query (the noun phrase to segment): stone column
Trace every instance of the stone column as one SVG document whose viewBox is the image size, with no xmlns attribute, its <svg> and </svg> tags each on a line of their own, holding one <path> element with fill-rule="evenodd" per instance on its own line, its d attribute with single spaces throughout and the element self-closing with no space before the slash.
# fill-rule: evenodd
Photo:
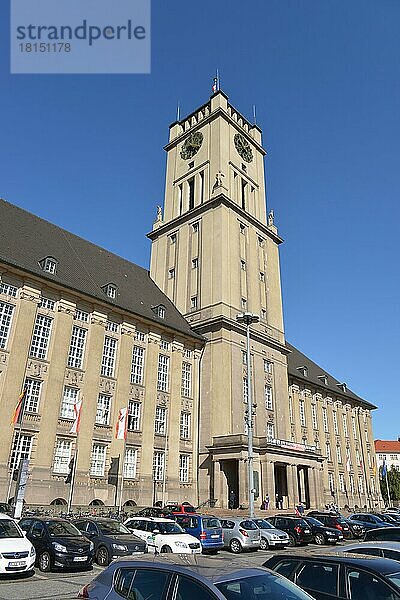
<svg viewBox="0 0 400 600">
<path fill-rule="evenodd" d="M 238 462 L 239 488 L 239 496 L 237 500 L 238 504 L 248 507 L 248 470 L 247 460 L 241 458 Z"/>
</svg>

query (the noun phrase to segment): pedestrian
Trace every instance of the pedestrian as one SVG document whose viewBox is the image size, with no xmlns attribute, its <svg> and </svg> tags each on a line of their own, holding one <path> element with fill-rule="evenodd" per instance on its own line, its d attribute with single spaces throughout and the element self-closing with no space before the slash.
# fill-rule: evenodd
<svg viewBox="0 0 400 600">
<path fill-rule="evenodd" d="M 283 508 L 283 496 L 281 494 L 277 494 L 277 508 L 280 510 L 284 509 Z"/>
<path fill-rule="evenodd" d="M 303 503 L 301 500 L 296 507 L 296 515 L 300 516 L 301 518 L 304 514 L 305 508 Z"/>
<path fill-rule="evenodd" d="M 232 488 L 229 494 L 229 507 L 230 509 L 234 509 L 236 506 L 236 495 L 233 489 L 232 491 Z"/>
</svg>

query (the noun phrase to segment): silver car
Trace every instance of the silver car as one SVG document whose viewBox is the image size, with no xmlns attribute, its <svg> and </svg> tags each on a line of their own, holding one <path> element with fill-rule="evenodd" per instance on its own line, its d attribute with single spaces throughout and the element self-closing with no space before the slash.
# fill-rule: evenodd
<svg viewBox="0 0 400 600">
<path fill-rule="evenodd" d="M 260 530 L 252 519 L 241 517 L 234 517 L 229 519 L 221 518 L 220 520 L 223 531 L 224 541 L 224 547 L 230 549 L 233 553 L 237 554 L 245 550 L 256 549 L 260 548 L 261 538 L 261 534 Z"/>
<path fill-rule="evenodd" d="M 276 528 L 270 523 L 264 519 L 260 518 L 255 518 L 251 520 L 253 520 L 256 525 L 259 529 L 261 534 L 260 547 L 263 550 L 267 550 L 270 548 L 278 548 L 280 549 L 288 546 L 290 541 L 289 536 L 286 532 Z"/>
</svg>

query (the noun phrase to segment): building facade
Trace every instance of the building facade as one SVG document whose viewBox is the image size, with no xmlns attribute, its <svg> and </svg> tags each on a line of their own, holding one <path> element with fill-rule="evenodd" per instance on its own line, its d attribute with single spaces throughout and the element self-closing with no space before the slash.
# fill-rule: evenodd
<svg viewBox="0 0 400 600">
<path fill-rule="evenodd" d="M 152 242 L 150 273 L 133 264 L 1 200 L 0 205 L 0 401 L 4 418 L 0 424 L 0 483 L 7 501 L 14 495 L 10 475 L 19 457 L 30 455 L 30 472 L 26 498 L 29 503 L 48 504 L 57 500 L 65 502 L 69 492 L 65 480 L 72 457 L 77 454 L 77 481 L 74 494 L 74 504 L 102 503 L 114 506 L 117 490 L 106 478 L 114 457 L 122 456 L 125 483 L 123 501 L 144 505 L 159 500 L 188 500 L 197 505 L 208 503 L 226 509 L 232 489 L 238 506 L 247 504 L 247 420 L 251 416 L 254 426 L 254 476 L 258 503 L 267 495 L 291 510 L 301 500 L 309 507 L 321 507 L 333 501 L 341 506 L 373 506 L 379 499 L 371 423 L 371 405 L 353 393 L 285 341 L 279 259 L 280 239 L 272 211 L 267 216 L 263 148 L 260 128 L 248 122 L 229 102 L 223 91 L 216 91 L 206 104 L 169 128 L 165 198 L 149 235 Z M 236 316 L 247 310 L 261 317 L 251 328 L 251 364 L 247 366 L 246 331 Z M 119 408 L 129 408 L 126 448 L 113 434 Z M 23 423 L 12 427 L 9 422 L 18 397 L 25 385 L 27 390 Z M 70 432 L 75 403 L 83 399 L 81 427 L 78 438 Z M 253 415 L 247 415 L 247 368 L 251 369 Z"/>
<path fill-rule="evenodd" d="M 378 470 L 382 468 L 384 463 L 385 463 L 388 471 L 393 468 L 399 471 L 400 469 L 400 438 L 397 440 L 376 440 L 374 442 L 377 461 L 377 466 Z"/>
</svg>

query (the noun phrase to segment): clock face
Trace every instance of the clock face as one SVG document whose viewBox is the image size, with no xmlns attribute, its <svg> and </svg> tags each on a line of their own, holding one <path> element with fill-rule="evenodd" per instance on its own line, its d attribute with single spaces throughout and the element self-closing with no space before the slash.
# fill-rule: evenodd
<svg viewBox="0 0 400 600">
<path fill-rule="evenodd" d="M 243 160 L 249 163 L 253 160 L 253 153 L 250 145 L 243 135 L 237 133 L 234 137 L 234 143 L 237 151 Z"/>
<path fill-rule="evenodd" d="M 202 144 L 203 140 L 203 134 L 200 132 L 194 132 L 189 135 L 182 146 L 180 153 L 182 159 L 187 160 L 193 157 L 199 150 Z"/>
</svg>

